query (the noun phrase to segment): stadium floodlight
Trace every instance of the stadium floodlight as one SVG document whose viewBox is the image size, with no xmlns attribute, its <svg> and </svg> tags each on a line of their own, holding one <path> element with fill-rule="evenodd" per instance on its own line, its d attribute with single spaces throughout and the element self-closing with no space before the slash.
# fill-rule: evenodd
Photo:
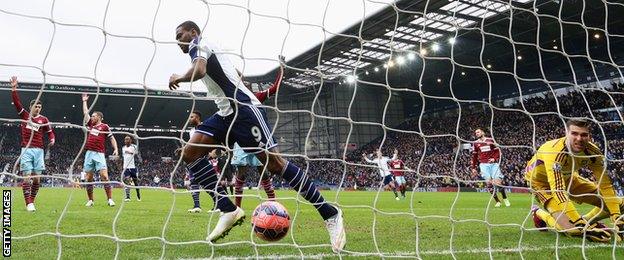
<svg viewBox="0 0 624 260">
<path fill-rule="evenodd" d="M 365 71 L 365 74 L 368 75 L 369 75 L 369 71 Z"/>
<path fill-rule="evenodd" d="M 439 78 L 437 78 L 437 82 L 440 83 L 443 81 Z"/>
<path fill-rule="evenodd" d="M 426 49 L 425 50 L 424 48 L 420 50 L 420 54 L 422 55 L 426 55 L 428 53 Z"/>
<path fill-rule="evenodd" d="M 599 33 L 595 33 L 594 36 L 595 39 L 599 39 L 600 38 L 600 34 Z"/>
<path fill-rule="evenodd" d="M 490 64 L 488 64 L 485 66 L 489 69 L 493 68 L 492 67 L 492 65 Z"/>
<path fill-rule="evenodd" d="M 353 75 L 348 75 L 346 79 L 346 82 L 352 84 L 350 83 L 354 83 L 356 81 L 356 77 Z"/>
<path fill-rule="evenodd" d="M 522 60 L 524 58 L 520 55 L 518 55 L 517 58 L 518 60 Z"/>
<path fill-rule="evenodd" d="M 406 64 L 405 63 L 405 57 L 403 56 L 400 56 L 396 57 L 396 63 L 400 65 Z"/>
<path fill-rule="evenodd" d="M 377 67 L 375 67 L 374 70 L 375 72 L 379 72 L 379 68 Z"/>
<path fill-rule="evenodd" d="M 448 39 L 449 44 L 454 45 L 456 42 L 456 38 L 454 37 L 452 37 Z"/>
<path fill-rule="evenodd" d="M 431 49 L 435 52 L 439 51 L 440 49 L 440 47 L 438 43 L 434 43 L 431 47 Z"/>
<path fill-rule="evenodd" d="M 466 74 L 463 70 L 461 73 L 462 76 L 465 76 Z"/>
<path fill-rule="evenodd" d="M 414 60 L 416 57 L 415 53 L 411 52 L 410 51 L 407 55 L 407 59 L 410 60 Z"/>
</svg>

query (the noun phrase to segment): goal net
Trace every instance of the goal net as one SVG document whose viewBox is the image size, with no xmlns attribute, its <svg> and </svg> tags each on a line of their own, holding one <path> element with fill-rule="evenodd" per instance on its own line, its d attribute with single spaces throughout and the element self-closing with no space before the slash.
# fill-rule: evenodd
<svg viewBox="0 0 624 260">
<path fill-rule="evenodd" d="M 624 123 L 622 115 L 624 100 L 624 34 L 623 3 L 609 0 L 574 0 L 312 1 L 213 1 L 107 1 L 83 2 L 42 0 L 34 2 L 6 1 L 0 4 L 0 32 L 6 37 L 0 44 L 0 90 L 4 99 L 0 112 L 0 181 L 6 190 L 12 190 L 12 255 L 16 257 L 73 258 L 332 258 L 336 257 L 465 258 L 624 258 L 622 243 L 613 238 L 602 244 L 534 224 L 534 206 L 544 208 L 524 176 L 527 163 L 544 142 L 566 136 L 566 120 L 582 118 L 591 122 L 591 139 L 605 159 L 604 177 L 582 164 L 574 174 L 596 183 L 608 178 L 619 201 L 624 195 Z M 189 213 L 195 188 L 185 187 L 186 165 L 176 151 L 188 144 L 191 112 L 199 111 L 205 120 L 217 111 L 216 98 L 200 80 L 170 91 L 167 79 L 190 68 L 189 58 L 178 47 L 176 27 L 187 19 L 199 24 L 202 38 L 221 46 L 213 53 L 227 55 L 254 93 L 269 90 L 282 68 L 284 72 L 280 87 L 260 107 L 266 111 L 272 134 L 279 145 L 273 152 L 301 168 L 327 201 L 343 210 L 347 237 L 345 249 L 333 254 L 325 224 L 312 206 L 279 175 L 250 167 L 244 175 L 242 205 L 248 219 L 215 244 L 206 239 L 220 217 L 206 191 L 198 195 L 203 213 Z M 43 111 L 55 133 L 55 145 L 44 149 L 45 165 L 38 194 L 32 187 L 36 178 L 19 173 L 29 152 L 23 149 L 21 123 L 31 129 L 39 123 L 37 117 L 20 118 L 13 107 L 10 76 L 18 76 L 17 94 L 25 110 L 31 111 L 30 100 L 42 101 Z M 87 94 L 89 115 L 99 110 L 115 138 L 119 154 L 114 156 L 107 136 L 105 152 L 109 181 L 95 174 L 95 206 L 85 208 L 87 181 L 81 179 L 88 132 L 82 109 L 81 94 Z M 271 175 L 277 201 L 287 207 L 291 223 L 288 235 L 278 242 L 267 242 L 257 238 L 249 221 L 256 206 L 267 199 L 260 175 Z M 491 192 L 493 188 L 472 165 L 476 129 L 480 129 L 500 151 L 501 184 L 498 188 L 507 194 L 497 202 Z M 579 192 L 568 187 L 562 191 L 582 216 L 594 209 L 583 197 L 605 199 L 601 192 Z M 136 147 L 137 183 L 124 178 L 123 149 L 126 136 Z M 232 162 L 232 147 L 224 144 L 208 146 L 222 150 L 225 161 L 219 179 L 234 201 L 227 167 Z M 398 170 L 384 164 L 396 154 L 406 168 Z M 36 212 L 25 211 L 24 196 L 36 197 Z M 103 188 L 111 185 L 115 207 L 107 207 Z M 611 235 L 615 232 L 612 218 L 599 221 Z M 28 192 L 22 193 L 22 183 L 30 184 Z M 238 100 L 230 98 L 229 104 L 242 105 Z M 44 134 L 44 146 L 50 137 Z"/>
</svg>

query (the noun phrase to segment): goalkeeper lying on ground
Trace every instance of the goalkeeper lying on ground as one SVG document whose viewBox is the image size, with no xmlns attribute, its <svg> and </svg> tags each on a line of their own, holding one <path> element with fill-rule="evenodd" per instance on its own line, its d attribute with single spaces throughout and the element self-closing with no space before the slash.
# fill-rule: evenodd
<svg viewBox="0 0 624 260">
<path fill-rule="evenodd" d="M 624 220 L 621 214 L 623 203 L 621 198 L 616 197 L 610 178 L 605 170 L 605 160 L 600 150 L 595 144 L 591 143 L 590 126 L 588 121 L 573 119 L 566 123 L 567 127 L 566 136 L 561 138 L 549 141 L 542 145 L 537 152 L 528 163 L 525 176 L 532 190 L 543 209 L 534 207 L 533 211 L 536 227 L 550 227 L 569 236 L 584 236 L 591 241 L 600 242 L 610 242 L 612 234 L 596 224 L 599 220 L 610 217 L 615 226 L 611 226 L 618 242 L 624 238 Z M 582 217 L 574 206 L 573 202 L 590 204 L 596 207 Z M 596 181 L 594 182 L 580 176 L 577 171 L 582 168 L 586 168 L 592 171 Z"/>
</svg>

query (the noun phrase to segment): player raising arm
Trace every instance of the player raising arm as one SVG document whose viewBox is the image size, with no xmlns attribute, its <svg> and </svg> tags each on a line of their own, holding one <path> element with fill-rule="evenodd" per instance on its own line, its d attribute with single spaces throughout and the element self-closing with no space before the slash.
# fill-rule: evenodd
<svg viewBox="0 0 624 260">
<path fill-rule="evenodd" d="M 618 238 L 621 240 L 624 223 L 621 216 L 622 200 L 616 196 L 609 175 L 605 174 L 604 157 L 597 146 L 590 142 L 591 137 L 589 123 L 584 120 L 571 119 L 566 123 L 567 129 L 565 137 L 549 141 L 542 145 L 537 152 L 528 163 L 525 172 L 525 178 L 529 183 L 532 192 L 544 209 L 534 208 L 533 210 L 536 227 L 541 228 L 548 226 L 569 236 L 582 236 L 584 232 L 588 240 L 599 242 L 608 242 L 611 237 L 610 233 L 597 227 L 594 223 L 609 216 L 615 225 L 615 230 L 620 232 Z M 596 207 L 582 218 L 573 203 L 586 203 Z M 589 168 L 595 176 L 596 182 L 591 181 L 578 175 L 579 168 Z"/>
<path fill-rule="evenodd" d="M 109 181 L 106 161 L 105 156 L 105 142 L 107 137 L 108 137 L 113 148 L 112 156 L 118 156 L 118 150 L 117 143 L 108 125 L 102 122 L 103 120 L 103 113 L 95 110 L 89 117 L 89 111 L 87 103 L 89 96 L 83 93 L 82 97 L 84 120 L 88 130 L 86 145 L 85 146 L 86 150 L 83 168 L 86 175 L 86 182 L 93 182 L 94 172 L 98 172 L 100 177 L 100 181 L 107 182 Z M 94 206 L 93 197 L 93 184 L 87 184 L 87 189 L 88 201 L 85 206 L 90 207 Z M 112 196 L 111 187 L 109 183 L 105 183 L 104 187 L 108 200 L 108 205 L 112 207 L 115 206 Z"/>
<path fill-rule="evenodd" d="M 382 177 L 383 189 L 391 188 L 395 196 L 395 200 L 399 200 L 394 179 L 394 177 L 389 168 L 389 162 L 398 159 L 398 152 L 395 148 L 394 153 L 392 159 L 383 155 L 380 149 L 376 149 L 376 158 L 372 159 L 372 160 L 368 158 L 366 154 L 362 154 L 363 158 L 366 162 L 371 163 L 377 164 L 378 169 L 381 176 Z"/>
<path fill-rule="evenodd" d="M 42 101 L 32 100 L 30 103 L 30 112 L 26 111 L 21 104 L 17 90 L 18 84 L 17 77 L 13 76 L 10 80 L 12 91 L 12 100 L 18 114 L 22 120 L 20 125 L 21 133 L 21 142 L 20 169 L 22 174 L 25 178 L 22 182 L 22 188 L 27 211 L 32 212 L 36 210 L 34 204 L 40 185 L 40 180 L 39 176 L 45 169 L 43 146 L 44 148 L 43 134 L 48 133 L 48 147 L 54 146 L 55 140 L 55 136 L 48 120 L 45 116 L 41 115 L 42 105 Z"/>
<path fill-rule="evenodd" d="M 267 170 L 273 174 L 280 174 L 303 197 L 315 206 L 321 216 L 325 221 L 330 237 L 332 250 L 336 252 L 342 250 L 346 242 L 346 236 L 343 224 L 343 218 L 340 210 L 326 202 L 314 184 L 300 168 L 282 158 L 276 148 L 277 144 L 273 136 L 263 108 L 259 107 L 260 103 L 253 93 L 244 86 L 234 67 L 225 54 L 219 53 L 215 47 L 201 38 L 201 31 L 193 21 L 187 21 L 176 27 L 176 38 L 182 51 L 190 55 L 192 66 L 182 75 L 170 75 L 169 86 L 173 90 L 179 87 L 179 83 L 202 80 L 207 88 L 208 96 L 214 98 L 219 111 L 201 123 L 184 150 L 183 159 L 187 164 L 188 170 L 204 189 L 208 190 L 218 209 L 223 213 L 207 239 L 213 242 L 225 236 L 232 227 L 241 224 L 244 219 L 244 211 L 238 207 L 227 197 L 223 188 L 217 184 L 217 175 L 205 155 L 212 149 L 208 145 L 225 144 L 230 147 L 236 142 L 248 152 L 256 154 L 259 160 L 267 163 Z"/>
</svg>

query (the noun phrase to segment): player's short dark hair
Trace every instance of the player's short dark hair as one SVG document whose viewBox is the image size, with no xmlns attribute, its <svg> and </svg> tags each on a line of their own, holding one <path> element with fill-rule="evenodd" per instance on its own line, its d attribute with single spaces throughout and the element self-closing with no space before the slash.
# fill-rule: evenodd
<svg viewBox="0 0 624 260">
<path fill-rule="evenodd" d="M 35 100 L 31 100 L 30 103 L 30 107 L 31 107 L 36 104 L 42 105 L 42 101 L 41 100 L 33 99 Z"/>
<path fill-rule="evenodd" d="M 201 31 L 199 27 L 195 22 L 189 20 L 180 24 L 177 28 L 182 28 L 189 31 L 194 29 L 195 30 L 196 30 L 198 34 L 201 34 Z"/>
<path fill-rule="evenodd" d="M 202 115 L 200 111 L 196 110 L 195 110 L 191 112 L 193 113 L 191 114 L 196 114 L 201 120 L 202 116 Z"/>
<path fill-rule="evenodd" d="M 574 118 L 567 120 L 566 125 L 567 129 L 568 128 L 571 126 L 575 126 L 585 128 L 591 128 L 591 122 L 588 120 L 581 118 Z"/>
<path fill-rule="evenodd" d="M 133 136 L 131 136 L 127 134 L 127 135 L 124 136 L 124 139 L 128 137 L 133 141 L 135 140 L 131 137 Z"/>
<path fill-rule="evenodd" d="M 102 119 L 103 117 L 103 113 L 99 111 L 95 111 L 92 113 L 99 115 Z"/>
</svg>

